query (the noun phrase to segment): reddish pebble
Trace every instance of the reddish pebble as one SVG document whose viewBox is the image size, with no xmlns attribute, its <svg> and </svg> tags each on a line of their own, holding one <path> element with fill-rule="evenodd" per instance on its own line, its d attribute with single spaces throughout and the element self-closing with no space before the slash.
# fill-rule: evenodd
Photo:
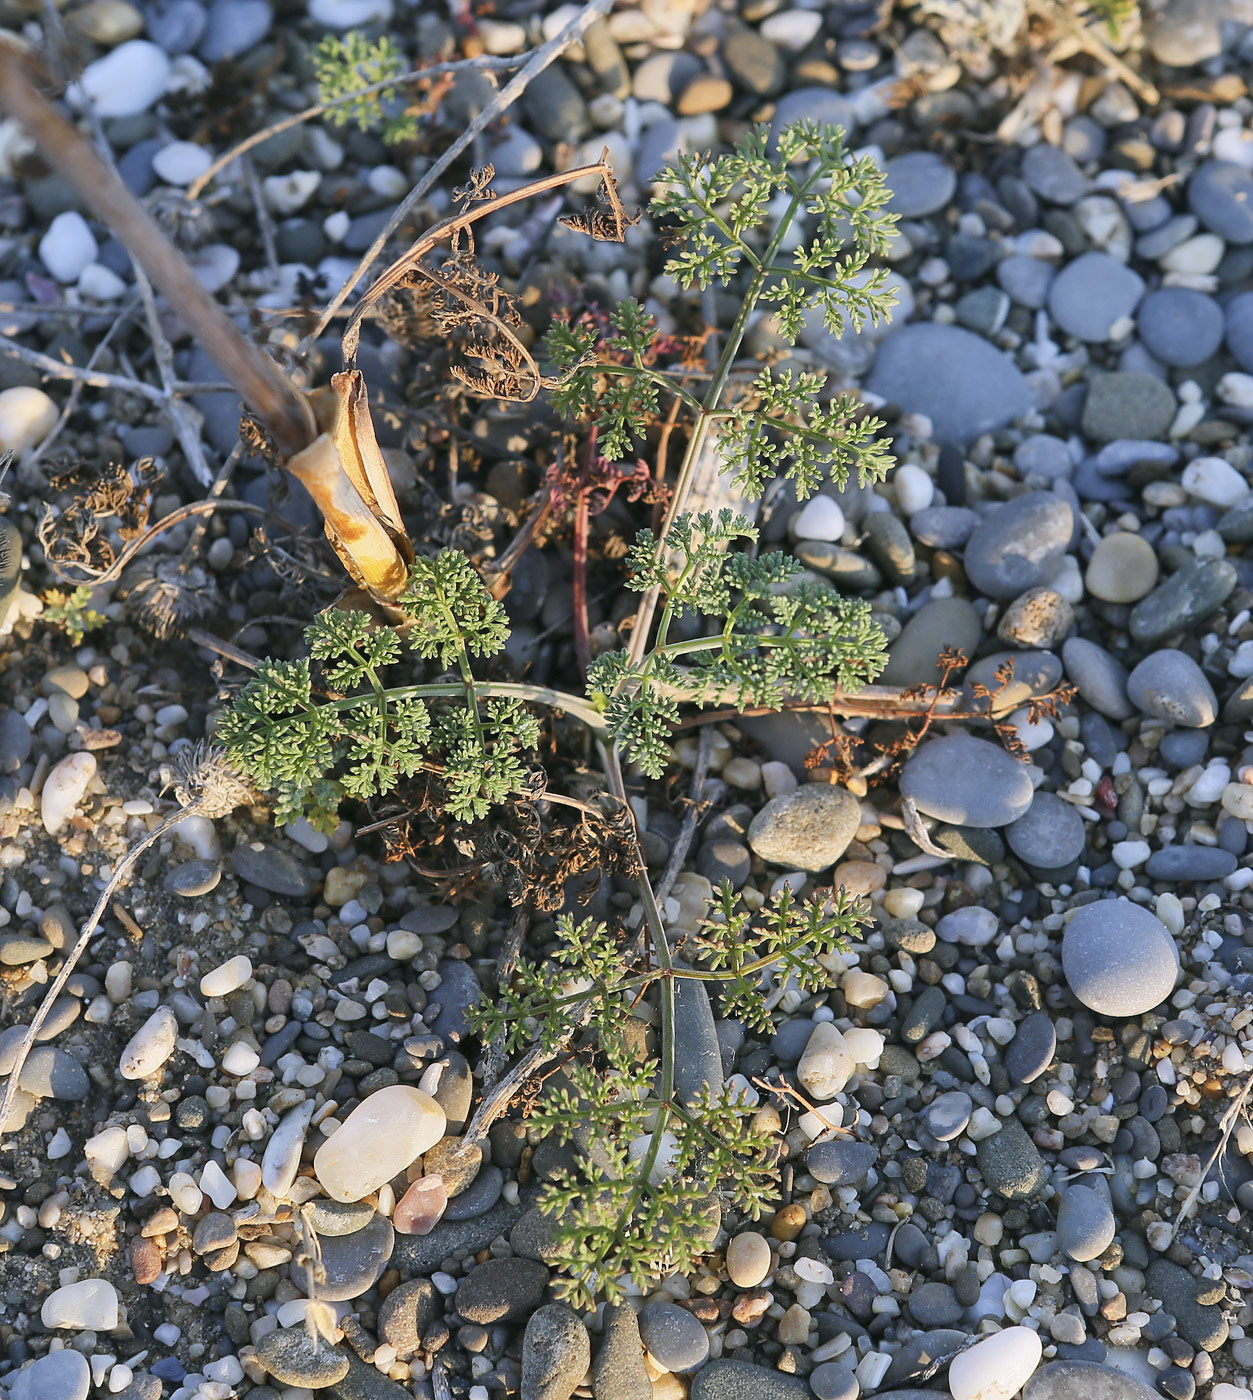
<svg viewBox="0 0 1253 1400">
<path fill-rule="evenodd" d="M 136 1285 L 146 1286 L 155 1282 L 162 1272 L 163 1260 L 161 1251 L 152 1240 L 141 1235 L 132 1238 L 129 1245 L 129 1262 Z"/>
<path fill-rule="evenodd" d="M 427 1235 L 444 1214 L 448 1199 L 442 1177 L 436 1174 L 428 1174 L 415 1180 L 395 1207 L 392 1222 L 397 1232 L 408 1235 Z"/>
</svg>

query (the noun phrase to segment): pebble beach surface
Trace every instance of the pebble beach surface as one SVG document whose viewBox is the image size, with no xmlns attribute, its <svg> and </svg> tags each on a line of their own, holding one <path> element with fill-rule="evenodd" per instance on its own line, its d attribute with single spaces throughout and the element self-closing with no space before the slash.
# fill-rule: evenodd
<svg viewBox="0 0 1253 1400">
<path fill-rule="evenodd" d="M 829 957 L 830 985 L 812 997 L 784 988 L 773 1035 L 680 1017 L 680 1065 L 712 1056 L 779 1136 L 781 1193 L 758 1221 L 725 1210 L 700 1270 L 585 1314 L 554 1294 L 550 1226 L 533 1199 L 564 1150 L 523 1121 L 499 1120 L 481 1145 L 461 1142 L 481 1085 L 467 1011 L 494 990 L 509 909 L 487 897 L 446 898 L 345 823 L 328 837 L 302 822 L 276 833 L 257 811 L 188 821 L 149 853 L 26 1058 L 0 1158 L 0 1395 L 6 1400 L 499 1400 L 1013 1400 L 1253 1400 L 1253 983 L 1253 197 L 1253 6 L 1246 0 L 1146 0 L 1111 65 L 1058 37 L 1023 59 L 1016 5 L 644 1 L 595 24 L 477 143 L 502 189 L 608 150 L 629 204 L 644 203 L 666 158 L 733 139 L 748 121 L 831 120 L 884 166 L 900 222 L 887 259 L 898 302 L 888 323 L 835 337 L 814 321 L 797 356 L 857 392 L 887 421 L 897 465 L 885 484 L 797 500 L 776 483 L 762 502 L 762 539 L 871 605 L 890 643 L 885 686 L 934 686 L 949 647 L 972 663 L 949 678 L 960 718 L 937 717 L 889 784 L 804 761 L 832 731 L 824 714 L 762 715 L 710 729 L 700 831 L 664 913 L 689 925 L 724 878 L 758 907 L 774 892 L 843 884 L 872 902 L 865 941 Z M 0 1073 L 110 869 L 159 819 L 172 754 L 209 731 L 216 704 L 207 651 L 162 652 L 102 593 L 108 626 L 77 646 L 9 609 L 0 695 Z M 97 115 L 128 187 L 141 196 L 186 189 L 225 148 L 189 103 L 224 65 L 261 95 L 254 128 L 309 105 L 310 73 L 288 55 L 328 32 L 386 28 L 415 63 L 471 52 L 507 57 L 551 36 L 576 12 L 500 2 L 461 13 L 386 1 L 91 0 L 64 13 L 84 60 L 68 106 Z M 430 159 L 365 133 L 303 122 L 226 169 L 197 271 L 225 302 L 273 309 L 332 292 Z M 135 290 L 129 258 L 0 122 L 0 333 L 81 365 Z M 619 249 L 515 216 L 484 224 L 482 242 L 507 278 L 582 277 L 606 300 L 637 293 L 668 331 L 684 323 L 646 219 Z M 215 517 L 206 554 L 235 633 L 261 654 L 283 634 L 292 600 L 246 548 L 244 521 Z M 571 617 L 568 559 L 533 551 L 508 596 L 516 652 L 539 683 L 568 683 L 558 642 Z M 0 446 L 23 453 L 51 432 L 68 390 L 12 357 L 0 359 Z M 517 443 L 552 426 L 516 408 L 475 418 L 486 526 L 520 497 Z M 172 431 L 146 408 L 101 402 L 94 429 L 120 459 L 177 456 Z M 663 871 L 683 817 L 641 786 L 637 809 L 649 866 Z M 39 492 L 24 477 L 9 511 L 41 589 L 55 584 L 34 544 Z M 231 450 L 239 403 L 220 390 L 193 396 L 214 451 Z M 453 133 L 483 106 L 484 74 L 460 73 L 441 101 Z M 867 756 L 901 727 L 851 718 L 841 732 Z M 403 372 L 387 347 L 367 342 L 362 362 L 399 397 Z M 632 886 L 606 877 L 592 911 L 634 917 Z M 200 386 L 217 381 L 210 361 L 182 342 L 177 373 Z M 245 500 L 268 501 L 267 478 L 248 467 L 234 483 Z M 685 783 L 701 752 L 686 734 L 673 747 Z M 780 348 L 766 318 L 749 332 L 757 354 Z"/>
</svg>

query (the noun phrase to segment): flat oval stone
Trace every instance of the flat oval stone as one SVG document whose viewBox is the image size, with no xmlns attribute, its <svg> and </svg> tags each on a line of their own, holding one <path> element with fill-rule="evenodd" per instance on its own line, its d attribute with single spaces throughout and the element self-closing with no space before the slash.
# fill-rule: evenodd
<svg viewBox="0 0 1253 1400">
<path fill-rule="evenodd" d="M 1024 1392 L 1023 1400 L 1159 1400 L 1158 1393 L 1121 1368 L 1082 1361 L 1055 1361 L 1044 1365 L 1033 1375 Z"/>
<path fill-rule="evenodd" d="M 991 511 L 973 532 L 965 548 L 964 565 L 971 582 L 984 596 L 1005 602 L 1017 597 L 1028 589 L 1052 582 L 1071 540 L 1075 522 L 1071 504 L 1055 492 L 1027 492 Z"/>
<path fill-rule="evenodd" d="M 1222 848 L 1181 843 L 1165 846 L 1152 853 L 1144 867 L 1145 875 L 1154 880 L 1191 883 L 1223 880 L 1234 873 L 1240 863 L 1234 854 Z"/>
<path fill-rule="evenodd" d="M 1071 991 L 1083 1005 L 1103 1016 L 1136 1016 L 1153 1009 L 1169 996 L 1178 978 L 1179 960 L 1175 942 L 1165 924 L 1147 909 L 1124 898 L 1098 900 L 1080 908 L 1066 926 L 1062 942 L 1062 966 Z"/>
<path fill-rule="evenodd" d="M 753 819 L 748 829 L 748 841 L 754 852 L 762 859 L 786 868 L 818 873 L 830 868 L 845 853 L 861 821 L 861 805 L 845 788 L 823 783 L 809 783 L 768 802 Z"/>
<path fill-rule="evenodd" d="M 658 1365 L 674 1374 L 688 1374 L 707 1361 L 709 1353 L 709 1337 L 701 1323 L 687 1310 L 671 1303 L 647 1304 L 639 1313 L 640 1332 L 646 1350 Z"/>
<path fill-rule="evenodd" d="M 323 1339 L 314 1344 L 304 1325 L 280 1328 L 265 1335 L 256 1345 L 256 1356 L 259 1363 L 282 1385 L 322 1389 L 343 1379 L 349 1368 L 348 1357 Z"/>
<path fill-rule="evenodd" d="M 964 445 L 984 433 L 994 431 L 1029 412 L 1031 401 L 1027 382 L 1011 358 L 979 335 L 955 326 L 919 321 L 896 329 L 883 340 L 866 387 L 909 411 L 925 414 L 932 421 L 934 440 Z"/>
<path fill-rule="evenodd" d="M 905 625 L 900 634 L 890 646 L 887 666 L 879 678 L 880 684 L 909 686 L 925 683 L 937 683 L 942 676 L 936 657 L 947 647 L 971 656 L 983 637 L 982 621 L 970 602 L 963 598 L 948 597 L 929 600 Z"/>
<path fill-rule="evenodd" d="M 1022 816 L 1031 805 L 1034 792 L 1026 766 L 995 744 L 963 734 L 952 734 L 925 741 L 906 762 L 900 778 L 901 795 L 913 800 L 920 812 L 951 824 L 983 828 L 1005 826 Z"/>
<path fill-rule="evenodd" d="M 431 1096 L 411 1086 L 394 1084 L 377 1091 L 357 1106 L 314 1156 L 314 1171 L 320 1184 L 333 1199 L 344 1202 L 359 1200 L 401 1172 L 443 1137 L 446 1123 L 443 1111 Z"/>
<path fill-rule="evenodd" d="M 241 844 L 233 850 L 230 857 L 232 868 L 239 878 L 268 892 L 291 898 L 305 898 L 313 892 L 313 881 L 310 871 L 289 853 L 275 847 L 254 842 Z"/>
<path fill-rule="evenodd" d="M 1040 792 L 1035 794 L 1029 810 L 1005 828 L 1005 838 L 1014 854 L 1027 864 L 1041 870 L 1051 870 L 1063 868 L 1082 855 L 1086 841 L 1086 825 L 1074 805 L 1049 792 Z"/>
<path fill-rule="evenodd" d="M 328 1237 L 321 1240 L 321 1255 L 326 1277 L 314 1283 L 304 1265 L 293 1261 L 291 1273 L 293 1283 L 310 1297 L 316 1285 L 316 1296 L 329 1302 L 341 1302 L 359 1297 L 377 1282 L 387 1265 L 395 1240 L 393 1225 L 386 1217 L 376 1214 L 365 1227 L 351 1234 Z"/>
<path fill-rule="evenodd" d="M 86 1400 L 91 1386 L 91 1370 L 86 1358 L 78 1351 L 67 1348 L 51 1352 L 26 1364 L 12 1379 L 10 1400 Z"/>
<path fill-rule="evenodd" d="M 460 1283 L 455 1294 L 455 1306 L 458 1313 L 468 1321 L 484 1325 L 512 1322 L 527 1316 L 540 1304 L 549 1276 L 547 1268 L 535 1261 L 515 1256 L 506 1258 L 490 1259 L 474 1268 Z"/>
<path fill-rule="evenodd" d="M 1102 647 L 1084 638 L 1071 637 L 1062 646 L 1062 656 L 1068 680 L 1075 686 L 1084 700 L 1107 718 L 1120 721 L 1129 717 L 1134 712 L 1126 693 L 1128 673 L 1121 663 Z"/>
<path fill-rule="evenodd" d="M 1057 1229 L 1058 1244 L 1069 1257 L 1079 1263 L 1097 1259 L 1109 1246 L 1115 1235 L 1116 1223 L 1111 1203 L 1098 1192 L 1082 1184 L 1071 1184 L 1063 1190 L 1058 1214 Z"/>
<path fill-rule="evenodd" d="M 1171 648 L 1162 648 L 1144 658 L 1131 672 L 1127 684 L 1128 699 L 1144 714 L 1192 728 L 1203 728 L 1213 724 L 1218 714 L 1218 700 L 1211 685 L 1198 664 L 1184 652 Z"/>
<path fill-rule="evenodd" d="M 1031 1083 L 1049 1067 L 1056 1051 L 1057 1040 L 1055 1025 L 1046 1011 L 1037 1011 L 1028 1015 L 1018 1026 L 1013 1040 L 1004 1050 L 1003 1063 L 1011 1082 L 1022 1085 Z"/>
<path fill-rule="evenodd" d="M 1062 268 L 1050 286 L 1048 304 L 1050 315 L 1066 333 L 1086 342 L 1102 343 L 1108 340 L 1115 323 L 1133 315 L 1145 291 L 1145 282 L 1139 275 L 1107 253 L 1094 251 L 1082 254 Z"/>
<path fill-rule="evenodd" d="M 1181 287 L 1162 287 L 1151 292 L 1144 298 L 1137 315 L 1138 330 L 1145 347 L 1163 363 L 1177 367 L 1190 367 L 1203 363 L 1217 351 L 1223 340 L 1225 321 L 1223 310 L 1213 298 L 1195 290 Z"/>
<path fill-rule="evenodd" d="M 222 872 L 219 863 L 206 860 L 191 860 L 180 864 L 168 872 L 163 883 L 166 892 L 186 898 L 197 897 L 211 892 L 220 882 Z"/>
<path fill-rule="evenodd" d="M 902 218 L 918 218 L 938 212 L 952 200 L 957 184 L 956 174 L 938 155 L 928 151 L 912 151 L 889 159 L 885 168 L 886 185 L 892 193 L 887 208 Z"/>
<path fill-rule="evenodd" d="M 1188 182 L 1188 206 L 1206 228 L 1230 243 L 1245 244 L 1253 242 L 1253 173 L 1234 162 L 1213 160 L 1201 163 Z"/>
<path fill-rule="evenodd" d="M 813 1400 L 813 1393 L 808 1382 L 799 1377 L 770 1368 L 724 1358 L 709 1362 L 696 1373 L 689 1394 L 689 1400 Z"/>
<path fill-rule="evenodd" d="M 921 1111 L 920 1116 L 928 1132 L 939 1141 L 948 1142 L 959 1136 L 968 1125 L 974 1106 L 971 1097 L 963 1091 L 950 1091 L 939 1095 Z M 925 1325 L 944 1325 L 937 1321 Z"/>
<path fill-rule="evenodd" d="M 809 1148 L 806 1161 L 807 1169 L 816 1180 L 830 1186 L 856 1185 L 863 1181 L 878 1159 L 879 1151 L 874 1145 L 838 1137 L 825 1141 L 815 1143 Z"/>
</svg>

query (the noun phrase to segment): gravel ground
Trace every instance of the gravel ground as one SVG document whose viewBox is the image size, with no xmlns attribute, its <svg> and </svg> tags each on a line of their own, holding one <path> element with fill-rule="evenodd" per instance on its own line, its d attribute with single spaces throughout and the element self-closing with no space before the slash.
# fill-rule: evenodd
<svg viewBox="0 0 1253 1400">
<path fill-rule="evenodd" d="M 533 1185 L 552 1146 L 524 1122 L 498 1121 L 478 1158 L 455 1149 L 475 1103 L 479 1049 L 465 1012 L 494 986 L 510 913 L 501 891 L 430 880 L 430 855 L 388 863 L 376 834 L 272 827 L 264 807 L 186 822 L 149 851 L 57 1005 L 24 1071 L 0 1159 L 0 1390 L 12 1400 L 402 1399 L 853 1400 L 859 1395 L 1045 1400 L 1251 1400 L 1253 1126 L 1242 1104 L 1253 1075 L 1253 531 L 1253 104 L 1248 0 L 1163 0 L 1085 50 L 1064 12 L 1039 11 L 1021 34 L 1014 5 L 658 1 L 617 7 L 477 136 L 457 175 L 490 160 L 502 187 L 609 152 L 629 204 L 643 202 L 666 156 L 733 140 L 748 121 L 839 121 L 884 164 L 901 224 L 889 260 L 899 302 L 889 326 L 834 338 L 815 323 L 799 355 L 858 391 L 887 421 L 898 466 L 884 487 L 764 500 L 763 538 L 872 604 L 892 644 L 885 685 L 934 686 L 942 647 L 966 655 L 960 720 L 937 719 L 887 783 L 861 771 L 902 726 L 864 717 L 838 727 L 854 767 L 804 758 L 833 732 L 825 714 L 762 715 L 709 728 L 701 829 L 666 913 L 686 918 L 724 877 L 757 905 L 774 891 L 842 884 L 871 898 L 875 922 L 816 996 L 785 990 L 773 1037 L 717 1022 L 723 1065 L 779 1135 L 783 1164 L 778 1208 L 755 1223 L 730 1211 L 701 1270 L 582 1317 L 556 1303 Z M 104 620 L 75 645 L 39 611 L 57 581 L 35 529 L 54 469 L 157 458 L 151 519 L 198 498 L 237 440 L 239 404 L 228 392 L 192 394 L 206 444 L 198 459 L 168 408 L 129 258 L 7 122 L 0 123 L 0 330 L 28 353 L 0 358 L 0 445 L 17 450 L 7 520 L 26 550 L 22 588 L 6 564 L 0 663 L 0 1071 L 111 869 L 165 814 L 176 752 L 212 730 L 224 661 L 192 640 L 153 639 L 162 565 L 195 569 L 179 608 L 246 652 L 283 655 L 338 586 L 307 502 L 245 455 L 229 493 L 253 508 L 180 524 L 93 602 Z M 55 25 L 127 185 L 159 204 L 213 291 L 290 347 L 341 282 L 411 186 L 492 96 L 483 71 L 456 72 L 406 145 L 314 120 L 291 125 L 181 198 L 234 142 L 312 102 L 309 46 L 329 29 L 392 33 L 409 63 L 522 53 L 576 14 L 505 3 L 443 13 L 384 0 L 88 1 Z M 512 539 L 553 433 L 545 412 L 449 397 L 439 358 L 374 336 L 360 354 L 414 533 L 488 556 Z M 484 255 L 534 290 L 528 315 L 575 287 L 586 304 L 640 294 L 665 329 L 689 330 L 701 310 L 677 301 L 647 221 L 619 248 L 568 236 L 549 207 L 485 224 Z M 526 556 L 509 595 L 514 660 L 540 684 L 571 674 L 570 546 L 559 535 Z M 312 1347 L 305 1326 L 310 1265 L 292 1215 L 303 1205 L 320 1238 L 333 1346 Z M 663 870 L 683 816 L 669 789 L 639 787 L 646 857 Z M 588 621 L 604 646 L 629 610 L 605 562 Z M 168 316 L 175 378 L 212 387 L 213 366 Z M 639 520 L 618 501 L 593 524 L 606 560 Z M 630 883 L 606 875 L 592 909 L 631 915 Z M 122 379 L 73 387 L 28 352 Z M 700 750 L 686 735 L 674 745 L 685 791 Z M 414 214 L 418 227 L 449 207 L 448 180 Z M 448 476 L 449 424 L 468 454 L 462 477 Z M 335 368 L 336 341 L 323 340 L 306 372 Z M 101 538 L 121 541 L 97 494 Z M 761 321 L 752 349 L 777 346 Z"/>
</svg>

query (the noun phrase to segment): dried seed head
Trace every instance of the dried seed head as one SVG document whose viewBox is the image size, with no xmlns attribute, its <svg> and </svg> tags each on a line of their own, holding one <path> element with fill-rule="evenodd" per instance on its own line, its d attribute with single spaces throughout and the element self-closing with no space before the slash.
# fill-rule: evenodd
<svg viewBox="0 0 1253 1400">
<path fill-rule="evenodd" d="M 202 201 L 191 201 L 179 190 L 162 188 L 149 201 L 151 213 L 155 221 L 177 246 L 186 250 L 196 249 L 207 243 L 214 237 L 216 230 L 212 212 Z"/>
<path fill-rule="evenodd" d="M 161 640 L 183 636 L 189 628 L 220 607 L 221 600 L 217 584 L 212 574 L 198 564 L 186 568 L 176 559 L 166 558 L 153 565 L 147 577 L 139 579 L 131 589 L 129 597 L 137 623 Z"/>
<path fill-rule="evenodd" d="M 222 748 L 201 741 L 180 751 L 175 758 L 176 774 L 173 781 L 175 793 L 182 806 L 195 808 L 198 815 L 214 818 L 225 816 L 238 807 L 252 803 L 254 793 L 231 766 Z"/>
</svg>

